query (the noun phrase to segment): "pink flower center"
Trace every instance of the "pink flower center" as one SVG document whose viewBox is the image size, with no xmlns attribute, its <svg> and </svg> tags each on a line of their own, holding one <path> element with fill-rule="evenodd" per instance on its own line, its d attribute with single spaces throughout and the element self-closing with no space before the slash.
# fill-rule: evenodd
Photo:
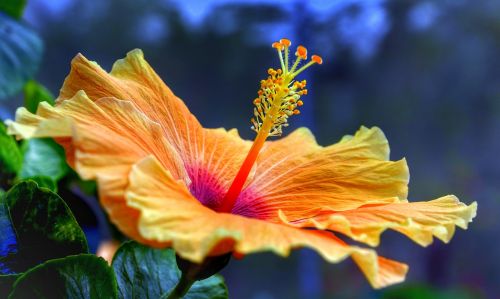
<svg viewBox="0 0 500 299">
<path fill-rule="evenodd" d="M 227 187 L 222 184 L 217 176 L 212 174 L 202 167 L 188 167 L 187 170 L 189 176 L 192 182 L 188 189 L 194 197 L 199 200 L 201 204 L 215 211 L 219 211 L 227 191 Z M 231 213 L 251 218 L 260 218 L 257 212 L 253 208 L 252 202 L 258 197 L 257 193 L 253 190 L 249 189 L 245 189 L 239 194 L 231 211 Z"/>
</svg>

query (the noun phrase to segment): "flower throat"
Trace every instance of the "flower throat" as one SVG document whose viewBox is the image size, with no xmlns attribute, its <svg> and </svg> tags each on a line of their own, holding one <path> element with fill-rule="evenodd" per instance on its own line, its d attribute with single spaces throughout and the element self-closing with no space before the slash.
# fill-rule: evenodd
<svg viewBox="0 0 500 299">
<path fill-rule="evenodd" d="M 231 212 L 263 145 L 268 136 L 282 136 L 282 128 L 288 126 L 288 118 L 294 115 L 300 114 L 299 107 L 303 105 L 300 97 L 307 94 L 306 84 L 306 80 L 300 81 L 294 80 L 296 76 L 309 67 L 314 64 L 322 64 L 322 57 L 313 54 L 310 61 L 304 64 L 299 68 L 300 63 L 307 60 L 307 49 L 299 44 L 295 53 L 296 59 L 290 67 L 289 61 L 289 55 L 291 43 L 289 39 L 282 39 L 272 44 L 273 48 L 277 49 L 281 66 L 282 67 L 276 70 L 272 68 L 268 69 L 268 78 L 260 81 L 260 88 L 258 92 L 258 97 L 254 99 L 254 116 L 251 120 L 252 125 L 251 129 L 257 133 L 251 148 L 246 157 L 223 200 L 218 212 L 230 213 Z"/>
</svg>

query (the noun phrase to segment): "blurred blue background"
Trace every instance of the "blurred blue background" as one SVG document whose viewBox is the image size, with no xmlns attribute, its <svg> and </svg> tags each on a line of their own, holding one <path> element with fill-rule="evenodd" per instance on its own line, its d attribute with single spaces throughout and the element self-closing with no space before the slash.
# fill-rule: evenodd
<svg viewBox="0 0 500 299">
<path fill-rule="evenodd" d="M 300 298 L 500 298 L 500 58 L 500 2 L 455 0 L 431 1 L 384 1 L 380 0 L 298 1 L 217 0 L 175 1 L 118 0 L 104 1 L 67 0 L 29 0 L 22 20 L 36 30 L 45 42 L 44 59 L 36 79 L 56 94 L 69 70 L 70 61 L 79 51 L 109 70 L 113 62 L 135 47 L 143 49 L 147 59 L 165 81 L 206 127 L 238 128 L 244 137 L 253 138 L 249 122 L 252 112 L 252 100 L 267 69 L 278 64 L 276 54 L 269 44 L 282 37 L 289 37 L 295 45 L 301 43 L 324 58 L 325 64 L 306 73 L 309 91 L 301 116 L 292 118 L 292 127 L 308 126 L 322 145 L 332 144 L 345 134 L 353 134 L 360 125 L 381 127 L 390 141 L 392 159 L 407 158 L 411 170 L 410 201 L 428 200 L 452 193 L 467 203 L 479 201 L 478 216 L 467 231 L 458 230 L 450 244 L 436 243 L 424 249 L 402 236 L 391 232 L 384 233 L 378 253 L 408 263 L 410 270 L 406 283 L 380 291 L 373 291 L 351 260 L 337 265 L 328 264 L 310 250 L 295 251 L 289 259 L 282 259 L 271 254 L 257 254 L 232 263 L 223 271 L 232 298 L 253 299 Z M 0 118 L 12 118 L 16 107 L 22 105 L 21 96 L 0 103 Z M 90 219 L 86 224 L 90 229 L 94 223 Z"/>
</svg>

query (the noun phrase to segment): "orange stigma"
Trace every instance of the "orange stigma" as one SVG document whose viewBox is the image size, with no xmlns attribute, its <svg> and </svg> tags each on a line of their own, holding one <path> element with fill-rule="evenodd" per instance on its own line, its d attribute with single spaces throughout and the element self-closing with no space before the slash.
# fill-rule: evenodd
<svg viewBox="0 0 500 299">
<path fill-rule="evenodd" d="M 268 77 L 260 82 L 260 88 L 257 93 L 258 97 L 253 100 L 254 108 L 254 116 L 251 120 L 252 125 L 251 127 L 257 134 L 253 144 L 222 202 L 221 206 L 218 208 L 218 212 L 231 213 L 232 210 L 254 164 L 266 140 L 270 136 L 281 136 L 283 127 L 288 127 L 288 117 L 300 114 L 298 107 L 303 106 L 303 101 L 299 99 L 308 92 L 305 88 L 307 83 L 305 80 L 299 81 L 295 80 L 296 76 L 309 67 L 314 64 L 322 64 L 322 58 L 316 55 L 312 55 L 311 60 L 298 68 L 302 61 L 307 61 L 307 49 L 300 44 L 297 48 L 295 54 L 297 58 L 290 67 L 289 62 L 289 47 L 292 45 L 290 40 L 283 38 L 278 42 L 274 42 L 271 46 L 277 50 L 280 61 L 281 68 L 275 69 L 270 67 L 267 72 Z"/>
<path fill-rule="evenodd" d="M 300 45 L 297 48 L 295 55 L 301 58 L 301 59 L 306 60 L 307 58 L 307 50 L 304 46 Z"/>
<path fill-rule="evenodd" d="M 289 39 L 283 38 L 281 39 L 280 39 L 279 43 L 283 45 L 285 47 L 290 47 L 291 45 L 291 41 Z"/>
<path fill-rule="evenodd" d="M 283 48 L 283 44 L 282 44 L 279 42 L 274 42 L 272 45 L 272 47 L 278 49 L 278 50 L 282 50 Z"/>
<path fill-rule="evenodd" d="M 311 60 L 315 62 L 320 65 L 324 62 L 323 61 L 321 57 L 317 55 L 312 55 L 311 58 Z"/>
</svg>

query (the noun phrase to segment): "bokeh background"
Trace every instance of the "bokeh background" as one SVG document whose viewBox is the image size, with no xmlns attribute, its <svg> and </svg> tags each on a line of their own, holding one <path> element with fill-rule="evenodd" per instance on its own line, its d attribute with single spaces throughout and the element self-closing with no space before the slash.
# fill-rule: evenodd
<svg viewBox="0 0 500 299">
<path fill-rule="evenodd" d="M 243 137 L 253 138 L 249 121 L 259 80 L 266 76 L 267 67 L 278 65 L 276 54 L 269 44 L 282 37 L 289 37 L 294 43 L 307 45 L 310 51 L 321 55 L 326 63 L 307 72 L 309 92 L 301 116 L 292 118 L 292 127 L 307 126 L 314 132 L 320 144 L 330 144 L 355 131 L 362 125 L 381 127 L 391 143 L 391 159 L 407 158 L 411 170 L 410 201 L 428 200 L 452 193 L 467 203 L 479 201 L 478 215 L 467 231 L 458 230 L 450 245 L 437 241 L 427 248 L 421 248 L 404 237 L 392 232 L 384 233 L 379 251 L 383 255 L 409 263 L 411 267 L 406 283 L 379 291 L 372 290 L 356 266 L 349 260 L 335 265 L 326 263 L 314 252 L 307 250 L 296 251 L 287 260 L 264 252 L 233 262 L 223 271 L 232 298 L 250 299 L 307 298 L 500 298 L 500 58 L 500 1 L 446 0 L 438 1 L 328 0 L 296 1 L 234 0 L 158 1 L 132 0 L 88 1 L 83 0 L 29 0 L 22 20 L 40 34 L 45 44 L 44 59 L 35 79 L 56 94 L 68 72 L 71 58 L 79 51 L 109 70 L 113 62 L 134 48 L 141 48 L 152 66 L 206 127 L 238 128 Z M 100 238 L 109 236 L 109 231 L 97 228 L 101 216 L 93 214 L 89 205 L 78 201 L 80 194 L 61 194 L 69 203 L 81 224 L 85 227 L 94 249 Z M 22 95 L 0 102 L 1 119 L 12 118 L 16 107 L 22 105 Z"/>
</svg>

